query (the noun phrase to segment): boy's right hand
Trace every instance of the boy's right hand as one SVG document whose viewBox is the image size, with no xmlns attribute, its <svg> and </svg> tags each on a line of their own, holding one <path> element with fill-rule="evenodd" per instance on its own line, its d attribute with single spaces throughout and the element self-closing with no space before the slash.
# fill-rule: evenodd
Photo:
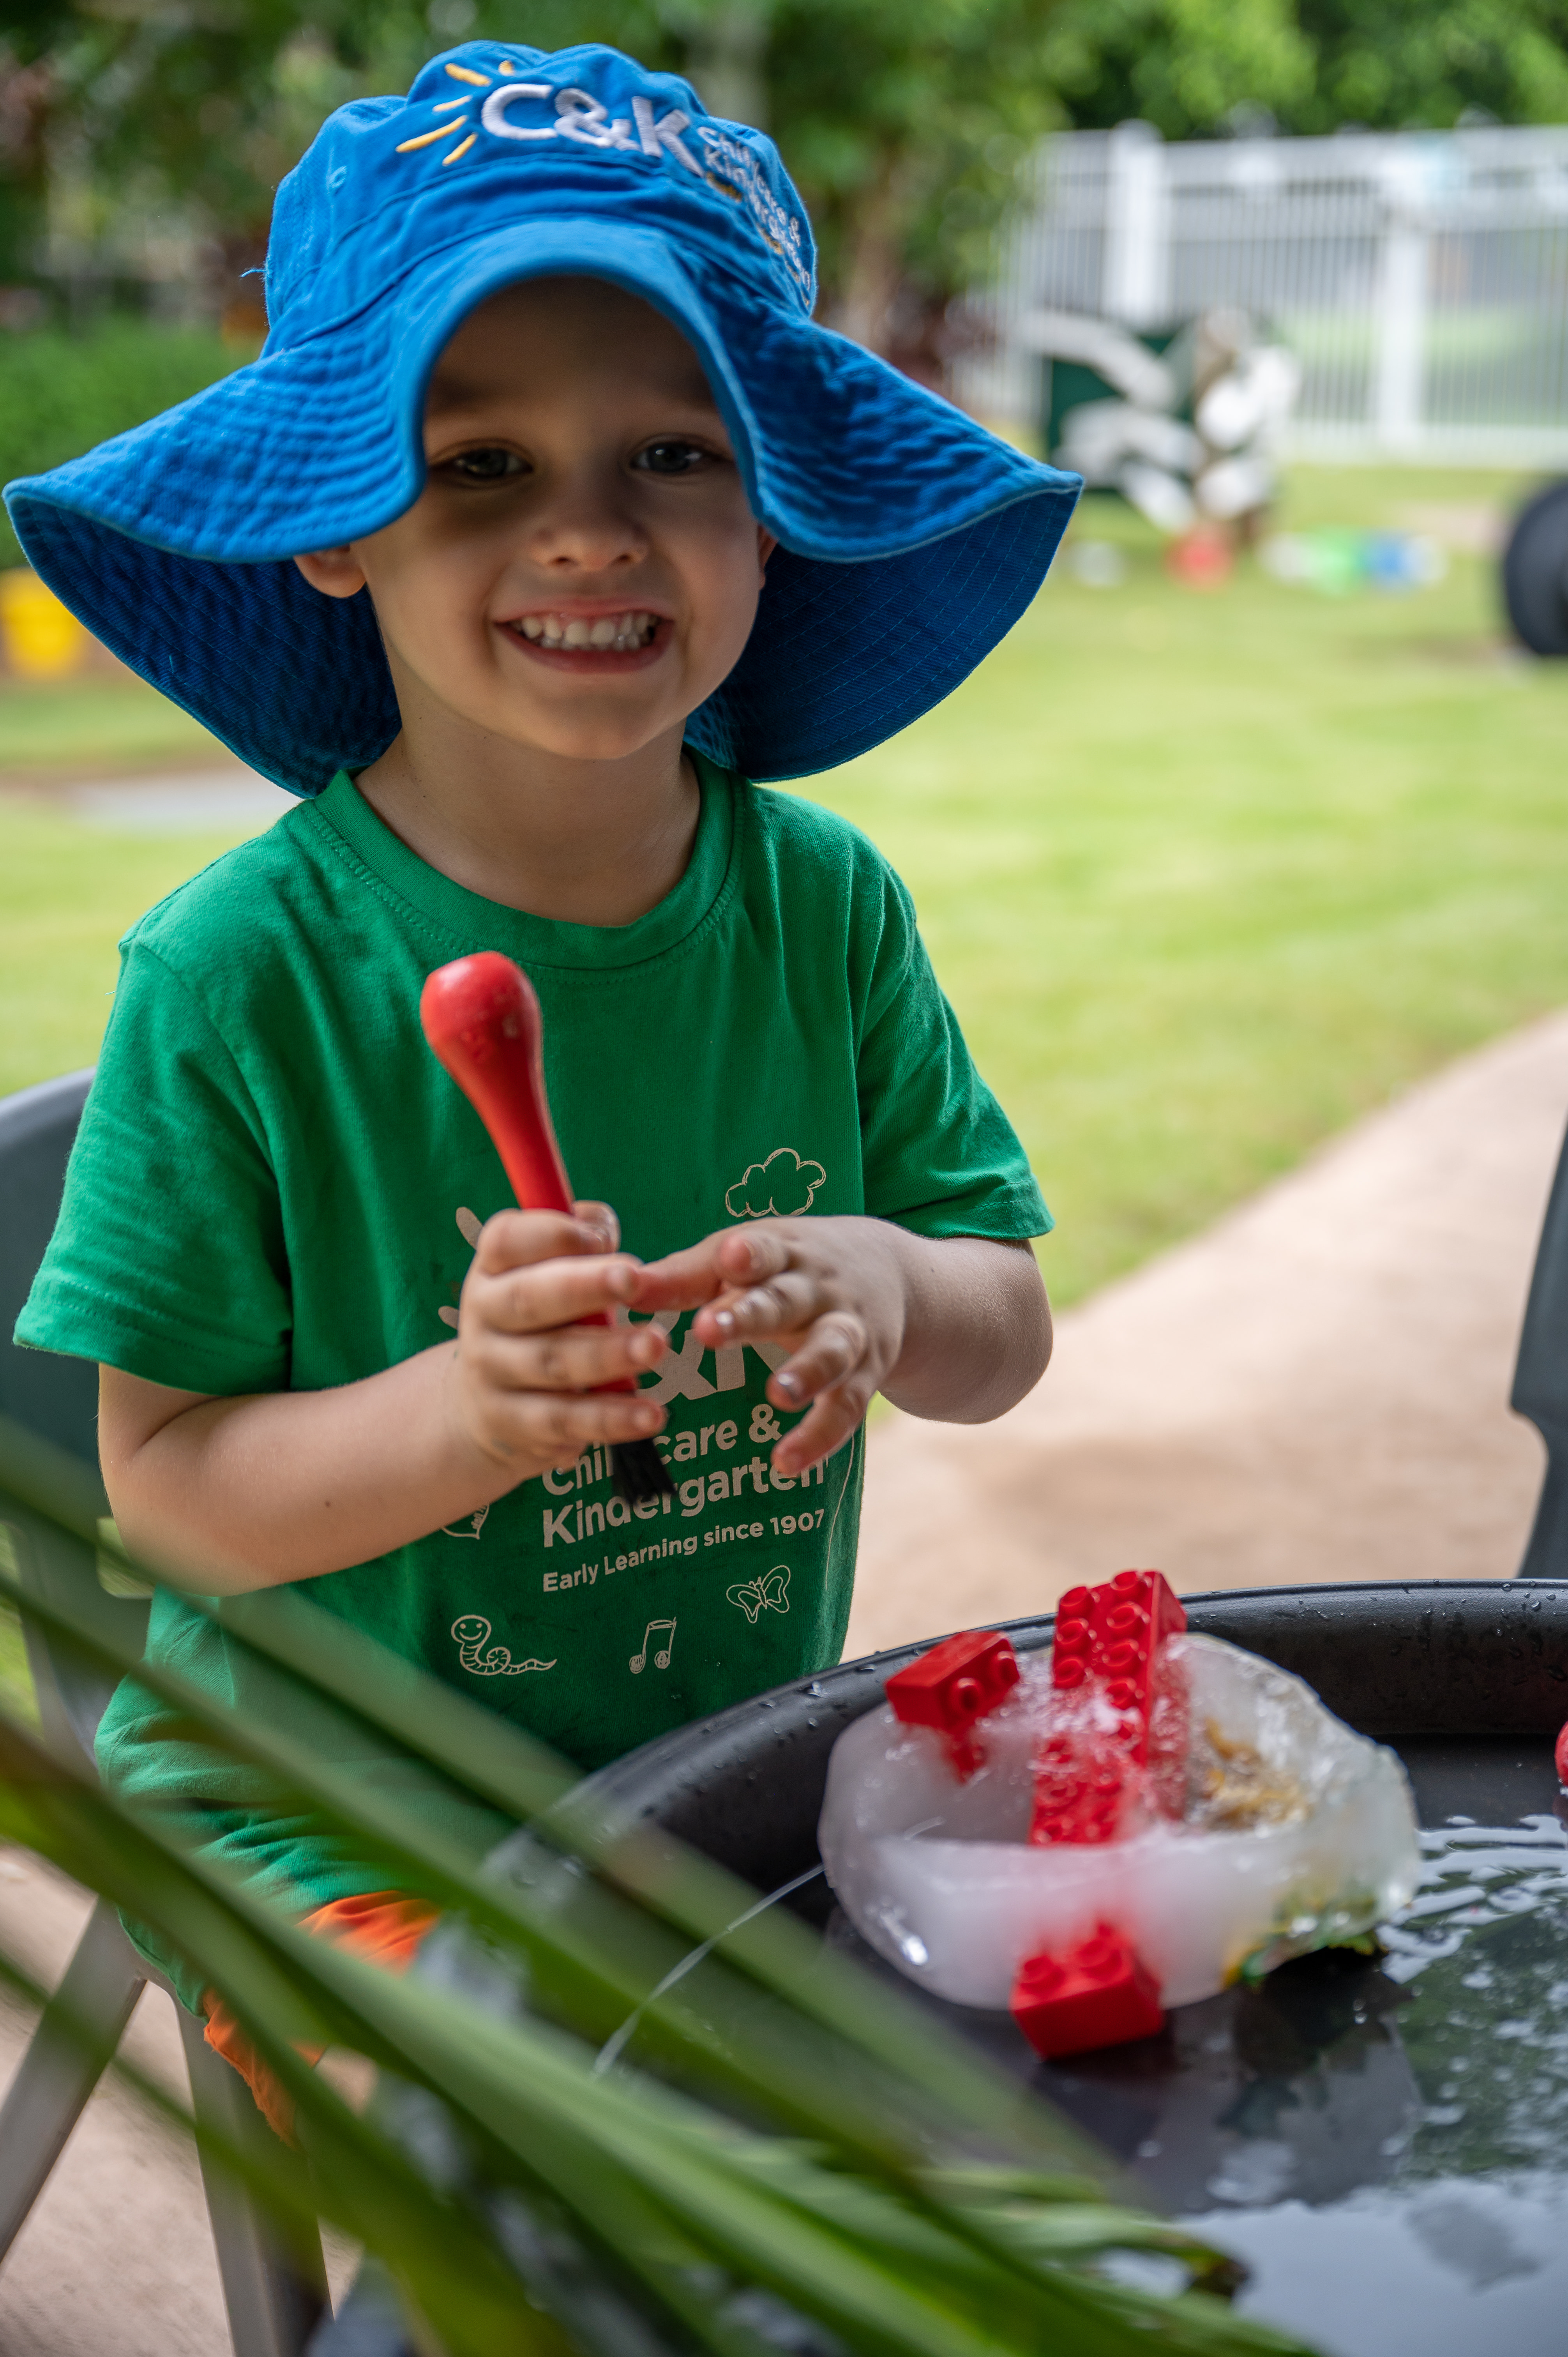
<svg viewBox="0 0 1568 2357">
<path fill-rule="evenodd" d="M 608 1205 L 579 1201 L 571 1215 L 508 1210 L 493 1216 L 482 1229 L 460 1300 L 457 1341 L 451 1356 L 447 1400 L 456 1435 L 520 1482 L 549 1468 L 572 1466 L 585 1447 L 647 1437 L 663 1427 L 666 1412 L 630 1393 L 602 1389 L 655 1367 L 669 1347 L 665 1335 L 652 1324 L 597 1326 L 582 1322 L 596 1312 L 615 1315 L 635 1294 L 639 1263 L 618 1251 L 618 1224 Z"/>
</svg>

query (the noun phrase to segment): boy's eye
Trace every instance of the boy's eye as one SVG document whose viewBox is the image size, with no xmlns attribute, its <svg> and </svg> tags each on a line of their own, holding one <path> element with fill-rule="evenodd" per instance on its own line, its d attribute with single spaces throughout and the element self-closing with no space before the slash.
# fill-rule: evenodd
<svg viewBox="0 0 1568 2357">
<path fill-rule="evenodd" d="M 662 476 L 676 477 L 695 471 L 712 462 L 713 454 L 699 445 L 680 437 L 665 437 L 645 447 L 632 460 L 633 467 Z"/>
<path fill-rule="evenodd" d="M 482 447 L 459 452 L 443 462 L 441 470 L 464 482 L 485 484 L 499 482 L 524 470 L 525 463 L 516 452 L 500 447 Z"/>
</svg>

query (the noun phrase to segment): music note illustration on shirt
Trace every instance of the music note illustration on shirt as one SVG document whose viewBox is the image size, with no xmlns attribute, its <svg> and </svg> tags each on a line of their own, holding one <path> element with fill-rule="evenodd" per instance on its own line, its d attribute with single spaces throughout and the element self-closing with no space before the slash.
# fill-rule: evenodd
<svg viewBox="0 0 1568 2357">
<path fill-rule="evenodd" d="M 655 1631 L 669 1631 L 663 1646 L 654 1653 L 654 1666 L 661 1671 L 669 1667 L 676 1625 L 675 1619 L 650 1620 L 646 1628 L 641 1650 L 629 1659 L 628 1667 L 633 1674 L 640 1674 L 646 1666 L 650 1642 Z"/>
</svg>

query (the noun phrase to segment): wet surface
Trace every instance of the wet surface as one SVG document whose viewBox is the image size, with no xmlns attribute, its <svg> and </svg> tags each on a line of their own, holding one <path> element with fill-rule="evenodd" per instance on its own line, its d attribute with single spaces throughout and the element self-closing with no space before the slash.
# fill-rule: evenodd
<svg viewBox="0 0 1568 2357">
<path fill-rule="evenodd" d="M 1423 1738 L 1401 1743 L 1424 1829 L 1423 1889 L 1389 1931 L 1380 1961 L 1341 1952 L 1295 1961 L 1254 1990 L 1236 1989 L 1174 2014 L 1161 2038 L 1054 2065 L 1036 2063 L 1006 2017 L 936 2009 L 1081 2123 L 1122 2159 L 1158 2206 L 1194 2221 L 1253 2270 L 1240 2306 L 1303 2333 L 1328 2357 L 1558 2356 L 1568 2343 L 1568 1835 L 1547 1740 Z M 836 1914 L 829 1940 L 869 1955 Z"/>
</svg>

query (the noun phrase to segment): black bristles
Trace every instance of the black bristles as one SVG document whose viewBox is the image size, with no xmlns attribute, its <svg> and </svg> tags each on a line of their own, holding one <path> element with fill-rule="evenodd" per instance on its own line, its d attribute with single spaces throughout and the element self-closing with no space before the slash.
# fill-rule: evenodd
<svg viewBox="0 0 1568 2357">
<path fill-rule="evenodd" d="M 651 1439 L 639 1439 L 611 1446 L 611 1468 L 618 1492 L 628 1505 L 673 1492 L 673 1485 L 670 1471 Z"/>
</svg>

